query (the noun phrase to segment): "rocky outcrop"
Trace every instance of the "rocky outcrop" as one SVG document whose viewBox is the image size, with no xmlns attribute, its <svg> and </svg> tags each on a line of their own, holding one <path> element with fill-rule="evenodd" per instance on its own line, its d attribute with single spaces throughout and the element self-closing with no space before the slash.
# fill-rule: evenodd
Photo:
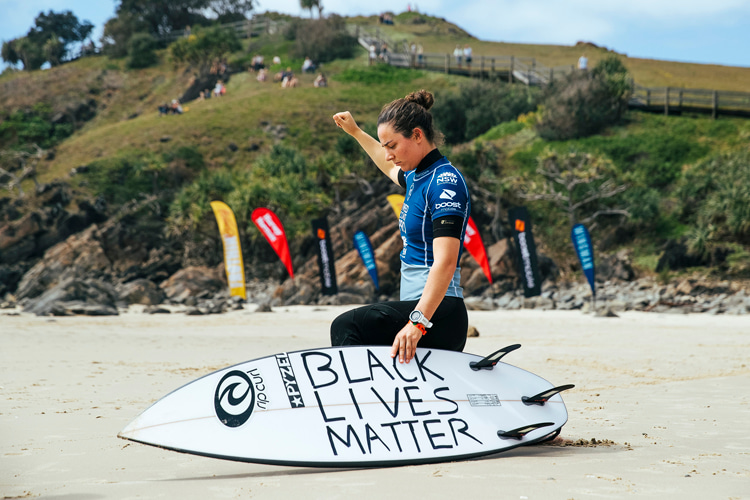
<svg viewBox="0 0 750 500">
<path fill-rule="evenodd" d="M 154 306 L 162 303 L 165 297 L 164 291 L 160 289 L 158 285 L 151 280 L 143 279 L 135 279 L 137 280 L 118 285 L 114 288 L 117 294 L 118 303 L 127 305 L 138 304 L 149 306 Z"/>
<path fill-rule="evenodd" d="M 100 280 L 92 279 L 83 280 L 76 278 L 69 278 L 50 288 L 39 296 L 26 302 L 22 311 L 43 316 L 52 315 L 56 316 L 87 315 L 97 316 L 102 315 L 118 315 L 116 304 L 116 293 L 114 287 Z"/>
<path fill-rule="evenodd" d="M 205 267 L 194 266 L 180 270 L 162 283 L 161 288 L 166 296 L 171 302 L 179 304 L 185 303 L 190 298 L 205 298 L 214 296 L 227 287 L 225 277 L 218 270 Z"/>
<path fill-rule="evenodd" d="M 172 275 L 181 265 L 180 259 L 170 249 L 163 235 L 163 222 L 158 214 L 152 211 L 150 204 L 152 200 L 142 200 L 127 205 L 114 217 L 101 224 L 94 224 L 83 231 L 72 235 L 48 249 L 44 254 L 24 275 L 15 291 L 16 298 L 21 301 L 38 297 L 54 286 L 71 278 L 91 278 L 114 284 L 148 278 L 158 282 Z"/>
<path fill-rule="evenodd" d="M 633 311 L 668 313 L 697 313 L 742 315 L 750 313 L 750 295 L 741 286 L 734 286 L 727 282 L 708 283 L 704 280 L 686 279 L 668 284 L 660 284 L 649 277 L 630 282 L 607 282 L 597 286 L 596 306 L 593 301 L 591 290 L 587 284 L 547 284 L 540 297 L 524 298 L 521 291 L 508 292 L 498 297 L 487 297 L 467 300 L 467 306 L 476 309 L 496 308 L 501 309 L 578 310 L 607 309 L 612 312 Z"/>
</svg>

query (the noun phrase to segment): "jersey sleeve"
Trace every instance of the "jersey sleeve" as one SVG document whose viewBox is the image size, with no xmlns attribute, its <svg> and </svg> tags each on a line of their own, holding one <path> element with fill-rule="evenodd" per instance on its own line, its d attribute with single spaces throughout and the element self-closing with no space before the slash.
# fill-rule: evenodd
<svg viewBox="0 0 750 500">
<path fill-rule="evenodd" d="M 447 216 L 459 216 L 466 219 L 469 200 L 468 190 L 463 177 L 452 169 L 437 172 L 431 181 L 427 191 L 427 197 L 428 209 L 431 215 L 433 221 L 439 218 Z"/>
</svg>

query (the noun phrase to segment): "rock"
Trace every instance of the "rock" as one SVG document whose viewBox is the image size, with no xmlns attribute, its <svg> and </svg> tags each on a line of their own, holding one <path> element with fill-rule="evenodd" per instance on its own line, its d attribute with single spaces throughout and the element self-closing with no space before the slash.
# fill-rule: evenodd
<svg viewBox="0 0 750 500">
<path fill-rule="evenodd" d="M 494 302 L 491 298 L 473 297 L 466 297 L 464 300 L 467 310 L 473 310 L 486 311 L 495 310 L 496 306 Z"/>
<path fill-rule="evenodd" d="M 479 337 L 479 332 L 477 328 L 471 325 L 469 325 L 467 333 L 467 337 Z"/>
<path fill-rule="evenodd" d="M 513 250 L 508 238 L 500 240 L 489 246 L 486 250 L 493 280 L 500 280 L 517 277 L 517 270 L 513 260 Z"/>
<path fill-rule="evenodd" d="M 273 312 L 273 311 L 270 304 L 268 303 L 263 303 L 259 304 L 255 311 L 256 312 L 262 313 L 266 313 Z"/>
<path fill-rule="evenodd" d="M 706 265 L 708 262 L 706 258 L 689 253 L 687 247 L 684 243 L 673 240 L 669 240 L 665 246 L 662 255 L 659 260 L 656 267 L 656 271 L 660 272 L 664 270 L 676 270 Z"/>
<path fill-rule="evenodd" d="M 91 279 L 83 280 L 75 278 L 70 278 L 46 291 L 39 297 L 27 300 L 24 305 L 23 311 L 39 315 L 71 315 L 75 314 L 96 315 L 117 315 L 116 300 L 116 293 L 113 286 L 98 280 Z"/>
<path fill-rule="evenodd" d="M 118 295 L 118 301 L 123 302 L 128 305 L 137 304 L 152 306 L 162 303 L 165 296 L 164 292 L 152 281 L 145 279 L 138 279 L 115 287 Z"/>
<path fill-rule="evenodd" d="M 33 212 L 24 216 L 19 220 L 0 227 L 0 263 L 7 263 L 12 264 L 26 259 L 34 255 L 37 251 L 35 237 L 41 230 L 43 226 L 42 219 L 39 213 Z"/>
<path fill-rule="evenodd" d="M 607 255 L 601 256 L 596 264 L 596 270 L 597 282 L 614 281 L 633 281 L 636 277 L 632 264 L 630 250 L 625 249 L 620 251 L 613 255 Z"/>
<path fill-rule="evenodd" d="M 7 264 L 0 264 L 0 297 L 4 296 L 7 293 L 13 293 L 17 288 L 17 286 L 26 270 L 22 264 L 9 265 Z"/>
<path fill-rule="evenodd" d="M 44 257 L 24 275 L 18 286 L 16 294 L 19 299 L 37 297 L 50 288 L 67 279 L 82 276 L 91 276 L 98 277 L 111 274 L 111 262 L 100 245 L 91 242 L 96 239 L 95 234 L 97 227 L 92 227 L 80 234 L 72 236 L 65 241 L 54 246 L 45 252 Z"/>
<path fill-rule="evenodd" d="M 596 311 L 595 316 L 598 317 L 608 317 L 615 318 L 619 317 L 612 309 L 611 307 L 606 306 L 601 308 L 600 308 Z"/>
<path fill-rule="evenodd" d="M 154 305 L 152 305 L 145 308 L 144 307 L 143 313 L 146 314 L 171 314 L 171 311 L 168 309 Z"/>
<path fill-rule="evenodd" d="M 198 297 L 203 294 L 212 295 L 226 287 L 226 283 L 223 276 L 218 270 L 202 266 L 191 266 L 177 272 L 160 285 L 167 298 L 174 303 L 182 303 L 189 297 Z"/>
</svg>

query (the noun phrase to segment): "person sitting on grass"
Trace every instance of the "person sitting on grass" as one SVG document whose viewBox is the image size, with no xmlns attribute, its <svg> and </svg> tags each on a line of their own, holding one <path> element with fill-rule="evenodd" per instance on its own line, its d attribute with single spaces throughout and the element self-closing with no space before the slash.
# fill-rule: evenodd
<svg viewBox="0 0 750 500">
<path fill-rule="evenodd" d="M 323 87 L 327 87 L 327 79 L 325 75 L 321 71 L 317 76 L 313 83 L 314 87 L 318 88 Z"/>
</svg>

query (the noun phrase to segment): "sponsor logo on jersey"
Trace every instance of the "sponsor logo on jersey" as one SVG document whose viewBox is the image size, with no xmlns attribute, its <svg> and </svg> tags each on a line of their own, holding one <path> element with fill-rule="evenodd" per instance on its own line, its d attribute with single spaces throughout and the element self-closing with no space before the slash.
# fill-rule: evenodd
<svg viewBox="0 0 750 500">
<path fill-rule="evenodd" d="M 437 177 L 437 185 L 444 184 L 458 185 L 458 177 L 455 173 L 449 172 L 442 172 Z"/>
<path fill-rule="evenodd" d="M 443 199 L 452 200 L 454 200 L 453 199 L 457 193 L 454 191 L 448 189 L 444 189 L 439 198 Z"/>
<path fill-rule="evenodd" d="M 443 209 L 448 208 L 461 209 L 462 207 L 461 203 L 457 202 L 442 202 L 444 203 L 439 203 L 435 205 L 435 210 Z"/>
</svg>

